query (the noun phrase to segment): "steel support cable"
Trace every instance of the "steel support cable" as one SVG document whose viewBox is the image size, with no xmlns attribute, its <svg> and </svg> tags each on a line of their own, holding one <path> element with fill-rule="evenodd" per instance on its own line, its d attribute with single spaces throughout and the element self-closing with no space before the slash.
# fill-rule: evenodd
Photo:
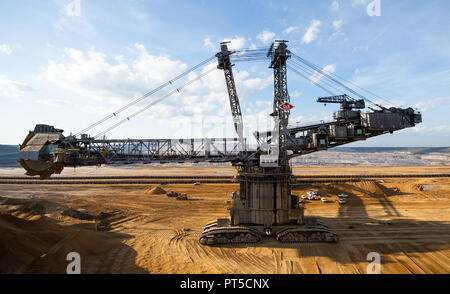
<svg viewBox="0 0 450 294">
<path fill-rule="evenodd" d="M 290 63 L 291 69 L 293 66 L 293 68 L 301 71 L 306 74 L 304 75 L 309 75 L 309 77 L 306 77 L 310 82 L 318 86 L 326 87 L 334 93 L 339 93 L 332 96 L 339 95 L 341 95 L 345 93 L 341 87 L 339 87 L 335 84 L 331 83 L 326 79 L 324 79 L 320 77 L 317 78 L 317 81 L 314 81 L 310 78 L 318 73 L 317 72 L 307 67 L 302 64 L 298 64 L 294 61 Z M 346 95 L 351 99 L 349 100 L 356 100 L 350 96 L 350 95 Z"/>
<path fill-rule="evenodd" d="M 329 73 L 330 75 L 335 77 L 356 87 L 363 91 L 364 91 L 374 96 L 395 107 L 399 107 L 398 106 L 386 99 L 374 93 L 369 90 L 362 87 L 342 77 L 335 73 Z M 314 64 L 310 62 L 313 66 Z M 301 57 L 295 56 L 299 58 Z M 318 67 L 317 65 L 314 66 Z"/>
<path fill-rule="evenodd" d="M 396 107 L 399 107 L 397 106 L 388 100 L 374 93 L 369 90 L 362 87 L 342 77 L 335 73 L 329 73 L 330 75 L 335 77 L 354 86 L 359 89 L 368 93 L 382 100 L 387 103 L 392 105 Z"/>
<path fill-rule="evenodd" d="M 364 96 L 358 93 L 352 89 L 338 81 L 332 77 L 326 72 L 324 71 L 319 67 L 297 56 L 294 56 L 298 59 L 304 64 L 312 69 L 316 72 L 320 74 L 324 77 L 331 81 L 347 90 L 361 98 L 369 102 L 374 104 L 374 103 Z"/>
<path fill-rule="evenodd" d="M 347 90 L 354 94 L 362 99 L 375 105 L 378 105 L 366 97 L 350 88 L 336 79 L 331 76 L 331 75 L 324 71 L 319 67 L 308 61 L 294 54 L 291 55 L 293 56 L 301 62 L 311 68 L 317 71 L 330 80 L 343 87 Z"/>
<path fill-rule="evenodd" d="M 116 111 L 108 115 L 74 135 L 76 136 L 85 133 L 95 127 L 99 125 L 120 113 L 139 102 L 143 100 L 161 90 L 174 82 L 178 80 L 202 66 L 217 57 L 213 56 L 190 68 L 187 70 L 170 80 L 149 92 L 138 98 L 129 103 Z"/>
<path fill-rule="evenodd" d="M 336 85 L 329 82 L 325 79 L 318 77 L 317 81 L 313 81 L 310 77 L 304 77 L 307 79 L 312 83 L 319 86 L 320 88 L 320 83 L 322 86 L 326 86 L 334 91 L 336 91 L 343 94 L 345 92 L 340 88 L 336 86 Z M 308 75 L 313 76 L 318 73 L 317 72 L 301 64 L 298 64 L 294 62 L 290 63 L 291 68 L 293 68 L 301 71 Z M 350 96 L 348 95 L 351 99 L 351 100 L 355 100 Z M 332 92 L 335 93 L 337 93 L 336 92 Z"/>
<path fill-rule="evenodd" d="M 244 49 L 235 50 L 236 53 L 247 52 L 263 52 L 267 53 L 267 52 L 269 48 L 242 48 Z"/>
<path fill-rule="evenodd" d="M 97 138 L 104 135 L 115 128 L 124 123 L 155 105 L 172 95 L 178 92 L 184 88 L 195 82 L 199 80 L 208 74 L 212 72 L 218 68 L 213 68 L 203 73 L 196 78 L 193 79 L 184 84 L 178 88 L 159 98 L 137 111 L 108 128 L 100 133 L 94 136 L 94 138 Z"/>
<path fill-rule="evenodd" d="M 311 68 L 300 62 L 296 60 L 292 60 L 291 64 L 296 66 L 300 68 L 310 75 L 317 75 L 318 81 L 316 82 L 320 82 L 327 85 L 327 86 L 336 90 L 336 91 L 344 93 L 343 89 L 345 89 L 332 81 L 322 74 L 316 70 Z M 346 95 L 352 100 L 356 100 L 353 98 L 349 95 Z"/>
<path fill-rule="evenodd" d="M 264 52 L 236 52 L 230 55 L 231 58 L 251 57 L 256 57 L 263 56 L 267 58 Z"/>
<path fill-rule="evenodd" d="M 292 55 L 298 59 L 304 64 L 310 68 L 316 73 L 322 74 L 324 76 L 329 80 L 337 84 L 351 92 L 355 95 L 375 105 L 376 104 L 365 96 L 357 92 L 343 84 L 338 81 L 337 78 L 347 83 L 351 84 L 360 89 L 378 98 L 391 105 L 396 106 L 396 105 L 370 91 L 359 86 L 354 83 L 343 78 L 336 74 L 332 73 L 325 73 L 321 68 L 314 64 L 292 53 Z M 234 62 L 249 61 L 255 61 L 264 60 L 268 58 L 266 55 L 267 48 L 245 49 L 238 50 L 232 54 L 232 58 Z M 324 81 L 321 81 L 325 84 L 341 92 L 341 90 L 329 84 Z M 332 78 L 336 77 L 337 79 Z"/>
<path fill-rule="evenodd" d="M 374 105 L 378 105 L 372 101 L 365 96 L 355 91 L 337 80 L 337 78 L 347 83 L 351 84 L 360 89 L 382 100 L 387 103 L 397 107 L 396 105 L 389 101 L 381 97 L 370 91 L 359 86 L 354 83 L 343 78 L 336 74 L 332 73 L 325 73 L 321 68 L 314 64 L 292 53 L 292 55 L 298 59 L 309 68 L 313 71 L 313 74 L 319 73 L 332 82 L 344 88 L 351 92 L 355 95 Z M 238 55 L 233 61 L 237 62 L 248 61 L 257 61 L 267 59 L 267 56 L 262 56 L 264 52 L 260 53 L 254 53 Z M 340 92 L 343 91 L 325 82 L 325 80 L 319 79 L 322 83 L 327 84 L 330 88 L 334 88 Z M 356 100 L 349 95 L 348 95 L 352 100 Z"/>
<path fill-rule="evenodd" d="M 287 67 L 295 73 L 299 75 L 307 80 L 311 82 L 310 78 L 293 68 L 292 66 L 288 65 Z M 337 95 L 336 94 L 330 91 L 324 87 L 317 83 L 312 83 L 322 89 L 328 93 L 333 96 Z"/>
<path fill-rule="evenodd" d="M 232 59 L 230 60 L 234 63 L 249 62 L 266 62 L 265 60 L 257 59 L 242 59 L 234 60 Z"/>
<path fill-rule="evenodd" d="M 290 64 L 298 69 L 300 69 L 307 74 L 311 76 L 313 76 L 318 74 L 318 72 L 310 68 L 305 66 L 304 64 L 298 63 L 294 60 L 290 63 Z M 343 92 L 341 87 L 339 87 L 336 85 L 332 83 L 331 83 L 326 79 L 319 76 L 318 77 L 316 82 L 314 82 L 310 79 L 312 83 L 320 83 L 324 84 L 333 89 L 339 92 Z"/>
<path fill-rule="evenodd" d="M 385 102 L 395 107 L 400 107 L 398 106 L 386 99 L 374 93 L 367 89 L 363 88 L 352 82 L 345 79 L 334 73 L 331 74 L 338 78 L 352 85 L 357 88 L 370 94 L 376 98 L 377 98 L 384 101 Z"/>
<path fill-rule="evenodd" d="M 336 79 L 331 76 L 334 74 L 323 71 L 320 67 L 319 67 L 305 60 L 304 61 L 306 62 L 303 62 L 304 64 L 323 75 L 325 78 L 332 82 L 333 82 L 338 85 L 355 95 L 369 103 L 380 108 L 384 108 L 384 106 L 382 106 L 374 102 L 365 96 L 357 92 L 351 88 L 344 84 L 340 82 Z M 352 95 L 347 94 L 347 96 L 348 96 L 354 100 L 356 100 L 350 96 Z M 302 59 L 299 57 L 298 57 L 298 58 Z"/>
<path fill-rule="evenodd" d="M 267 48 L 259 48 L 261 49 L 255 48 L 257 49 L 242 49 L 234 51 L 230 56 L 230 58 L 234 61 L 240 61 L 244 59 L 248 60 L 249 59 L 261 60 L 262 59 L 261 57 L 267 58 L 266 56 Z"/>
<path fill-rule="evenodd" d="M 262 55 L 254 56 L 250 56 L 245 55 L 241 56 L 238 56 L 230 58 L 233 62 L 250 61 L 265 61 L 266 57 Z"/>
</svg>

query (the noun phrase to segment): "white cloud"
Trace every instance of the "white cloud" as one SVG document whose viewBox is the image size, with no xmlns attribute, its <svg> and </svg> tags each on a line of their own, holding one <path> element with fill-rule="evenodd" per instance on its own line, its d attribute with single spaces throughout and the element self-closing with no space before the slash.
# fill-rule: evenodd
<svg viewBox="0 0 450 294">
<path fill-rule="evenodd" d="M 221 41 L 230 41 L 229 45 L 228 43 L 228 48 L 231 50 L 239 50 L 245 47 L 247 43 L 247 41 L 245 38 L 236 36 L 235 38 L 226 38 L 223 40 Z"/>
<path fill-rule="evenodd" d="M 209 37 L 208 37 L 204 39 L 204 45 L 205 47 L 209 47 L 212 51 L 216 52 L 217 50 L 216 46 L 212 43 Z"/>
<path fill-rule="evenodd" d="M 313 114 L 310 114 L 306 116 L 302 115 L 296 116 L 292 116 L 290 120 L 292 126 L 303 126 L 308 125 L 314 123 L 319 123 L 321 120 L 326 121 L 330 119 L 328 117 L 324 117 L 316 113 Z"/>
<path fill-rule="evenodd" d="M 275 37 L 275 33 L 265 30 L 255 37 L 260 40 L 264 44 L 270 41 Z"/>
<path fill-rule="evenodd" d="M 145 47 L 140 44 L 134 44 L 138 50 L 136 57 L 127 63 L 123 62 L 124 58 L 116 58 L 109 62 L 107 56 L 92 49 L 86 53 L 69 47 L 64 50 L 66 57 L 58 62 L 50 61 L 40 77 L 45 80 L 65 89 L 69 97 L 74 93 L 79 94 L 84 101 L 80 110 L 90 113 L 96 113 L 101 116 L 109 113 L 124 105 L 132 99 L 138 97 L 161 84 L 163 79 L 170 79 L 185 70 L 186 66 L 180 62 L 174 61 L 165 56 L 152 56 L 147 53 Z M 42 99 L 37 103 L 55 106 L 64 106 L 64 101 L 70 100 L 64 97 L 58 101 L 46 99 Z M 162 91 L 151 98 L 160 97 L 166 92 Z M 138 107 L 133 107 L 130 112 L 136 111 Z"/>
<path fill-rule="evenodd" d="M 320 31 L 320 27 L 322 23 L 321 21 L 313 19 L 312 21 L 311 19 L 310 25 L 303 37 L 302 40 L 302 42 L 308 44 L 315 40 L 317 36 Z"/>
<path fill-rule="evenodd" d="M 324 76 L 323 74 L 316 72 L 316 73 L 310 76 L 310 81 L 315 84 L 321 80 Z M 330 65 L 326 65 L 321 71 L 329 74 L 330 73 L 334 73 L 336 68 L 334 64 L 328 64 Z"/>
<path fill-rule="evenodd" d="M 360 52 L 365 52 L 369 50 L 369 46 L 367 45 L 363 46 L 354 47 L 352 50 L 352 54 L 354 54 Z"/>
<path fill-rule="evenodd" d="M 270 76 L 266 77 L 268 78 L 253 78 L 241 81 L 244 87 L 244 89 L 242 90 L 246 91 L 251 92 L 264 89 L 265 88 L 273 83 L 273 78 Z"/>
<path fill-rule="evenodd" d="M 130 10 L 130 15 L 134 18 L 135 18 L 139 20 L 144 20 L 148 19 L 149 15 L 144 12 L 137 9 L 133 7 Z"/>
<path fill-rule="evenodd" d="M 417 103 L 413 106 L 413 108 L 417 108 L 420 111 L 427 111 L 432 110 L 438 107 L 442 108 L 443 107 L 448 107 L 450 104 L 450 98 L 445 98 L 439 97 L 437 98 L 428 100 Z"/>
<path fill-rule="evenodd" d="M 53 27 L 60 32 L 69 32 L 79 34 L 87 37 L 91 37 L 96 36 L 97 32 L 93 25 L 89 21 L 88 14 L 83 12 L 82 7 L 83 3 L 79 0 L 75 0 L 73 1 L 54 1 L 59 7 L 58 17 L 54 20 L 52 22 Z"/>
<path fill-rule="evenodd" d="M 299 98 L 301 96 L 301 92 L 297 91 L 295 91 L 291 93 L 290 96 L 292 98 Z"/>
<path fill-rule="evenodd" d="M 368 0 L 352 0 L 351 2 L 351 6 L 364 5 L 368 3 L 370 1 Z"/>
<path fill-rule="evenodd" d="M 331 5 L 332 8 L 336 10 L 339 9 L 339 2 L 337 1 L 333 1 Z"/>
<path fill-rule="evenodd" d="M 33 88 L 28 85 L 24 83 L 7 79 L 4 75 L 0 75 L 0 95 L 9 98 L 16 99 L 20 99 L 21 96 L 28 93 L 36 91 Z"/>
<path fill-rule="evenodd" d="M 120 56 L 120 58 L 110 58 L 92 48 L 86 52 L 71 48 L 64 49 L 65 55 L 60 61 L 50 61 L 40 77 L 64 89 L 69 93 L 76 93 L 88 99 L 84 101 L 91 101 L 84 105 L 86 111 L 90 112 L 97 111 L 97 115 L 105 115 L 124 105 L 133 99 L 161 85 L 187 69 L 186 64 L 172 59 L 167 56 L 157 56 L 150 54 L 142 44 L 135 44 L 134 56 Z M 231 119 L 228 97 L 223 72 L 216 70 L 192 84 L 158 104 L 153 106 L 142 115 L 146 119 L 159 124 L 165 123 L 168 128 L 175 128 L 170 132 L 170 137 L 187 136 L 186 129 L 181 130 L 180 125 L 186 128 L 191 124 L 197 124 L 193 129 L 203 129 L 198 124 L 221 124 L 227 119 Z M 272 77 L 250 77 L 250 72 L 234 70 L 234 75 L 241 103 L 246 103 L 246 97 L 252 93 L 259 91 L 272 84 Z M 201 69 L 176 82 L 137 105 L 133 106 L 127 113 L 135 111 L 167 93 L 194 79 L 201 73 L 217 67 L 217 63 L 213 61 Z M 50 99 L 40 99 L 37 103 L 55 106 L 65 106 L 66 100 Z M 246 43 L 244 38 L 235 38 L 231 43 L 238 47 Z M 227 126 L 230 130 L 228 134 L 234 137 L 233 126 L 231 120 Z M 101 103 L 102 107 L 97 106 Z"/>
<path fill-rule="evenodd" d="M 295 31 L 299 30 L 299 27 L 297 26 L 291 26 L 287 28 L 283 31 L 284 34 L 288 34 Z"/>
<path fill-rule="evenodd" d="M 341 19 L 333 21 L 332 25 L 335 31 L 330 37 L 329 39 L 331 40 L 335 40 L 336 39 L 340 36 L 344 36 L 344 34 L 345 33 L 341 32 L 341 28 L 343 24 L 343 20 Z"/>
<path fill-rule="evenodd" d="M 59 108 L 72 105 L 69 101 L 60 99 L 52 99 L 49 98 L 45 99 L 37 99 L 35 102 L 42 105 L 54 107 Z"/>
<path fill-rule="evenodd" d="M 5 44 L 1 44 L 0 47 L 0 52 L 2 52 L 8 55 L 9 55 L 13 52 L 8 45 Z"/>
<path fill-rule="evenodd" d="M 373 103 L 381 105 L 385 107 L 399 107 L 403 108 L 410 107 L 405 101 L 406 100 L 398 99 L 390 99 L 382 97 L 381 97 L 382 99 L 371 100 Z"/>
<path fill-rule="evenodd" d="M 339 20 L 333 21 L 332 26 L 333 24 L 333 28 L 337 31 L 339 31 L 342 26 L 343 22 L 343 20 L 341 19 Z"/>
<path fill-rule="evenodd" d="M 413 128 L 407 130 L 410 132 L 420 133 L 422 135 L 431 135 L 450 136 L 450 126 L 446 125 L 429 126 L 421 124 L 416 126 Z"/>
<path fill-rule="evenodd" d="M 172 78 L 186 69 L 186 65 L 178 61 L 174 61 L 165 56 L 155 56 L 148 54 L 144 46 L 140 44 L 134 44 L 138 51 L 138 57 L 129 64 L 125 63 L 122 59 L 117 58 L 115 64 L 108 63 L 105 55 L 92 49 L 86 53 L 72 48 L 65 48 L 64 52 L 66 56 L 63 62 L 50 61 L 42 76 L 46 80 L 66 89 L 73 91 L 81 95 L 100 100 L 110 97 L 115 98 L 119 98 L 132 97 L 144 93 L 150 88 L 155 87 L 164 82 Z"/>
<path fill-rule="evenodd" d="M 260 100 L 258 101 L 257 101 L 253 104 L 258 108 L 265 108 L 272 107 L 273 102 L 269 101 L 266 101 Z"/>
</svg>

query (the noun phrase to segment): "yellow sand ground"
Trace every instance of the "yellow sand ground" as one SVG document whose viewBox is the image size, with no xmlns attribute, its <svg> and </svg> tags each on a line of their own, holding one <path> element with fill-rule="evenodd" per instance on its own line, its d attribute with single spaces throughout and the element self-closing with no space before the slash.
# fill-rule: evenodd
<svg viewBox="0 0 450 294">
<path fill-rule="evenodd" d="M 370 182 L 311 185 L 300 186 L 292 193 L 301 195 L 312 189 L 327 197 L 330 202 L 310 201 L 306 203 L 306 215 L 316 216 L 339 234 L 341 241 L 336 244 L 282 244 L 272 239 L 254 246 L 224 247 L 208 247 L 198 244 L 198 237 L 205 223 L 228 215 L 227 206 L 231 192 L 238 188 L 237 184 L 164 185 L 163 190 L 189 194 L 189 201 L 181 201 L 159 194 L 146 194 L 147 185 L 61 185 L 54 186 L 24 185 L 0 185 L 0 273 L 64 273 L 67 265 L 66 254 L 75 250 L 81 254 L 82 273 L 366 273 L 368 252 L 381 253 L 381 273 L 450 273 L 450 178 L 420 178 L 402 179 L 396 178 Z M 228 175 L 234 173 L 233 167 L 142 167 L 110 168 L 90 168 L 64 171 L 63 175 Z M 294 168 L 294 174 L 373 174 L 450 173 L 450 166 L 421 166 L 417 167 L 322 167 Z M 110 231 L 95 230 L 100 218 L 110 224 Z M 337 203 L 339 193 L 349 193 L 348 204 L 342 206 Z M 69 216 L 60 213 L 69 208 L 80 213 Z M 19 171 L 9 170 L 10 174 L 19 175 Z M 5 175 L 8 171 L 2 170 L 0 174 Z"/>
</svg>

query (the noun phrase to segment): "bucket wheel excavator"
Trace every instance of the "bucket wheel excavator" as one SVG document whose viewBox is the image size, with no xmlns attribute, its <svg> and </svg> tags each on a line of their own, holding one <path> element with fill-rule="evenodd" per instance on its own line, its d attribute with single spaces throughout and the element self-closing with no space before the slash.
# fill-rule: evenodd
<svg viewBox="0 0 450 294">
<path fill-rule="evenodd" d="M 226 42 L 222 43 L 219 53 L 92 125 L 76 135 L 65 137 L 62 130 L 46 125 L 37 125 L 20 146 L 20 163 L 30 176 L 39 176 L 43 179 L 59 173 L 67 166 L 83 166 L 107 164 L 193 162 L 229 162 L 238 169 L 239 189 L 231 194 L 232 204 L 229 217 L 212 221 L 206 224 L 199 240 L 202 245 L 243 244 L 260 242 L 264 237 L 272 237 L 281 242 L 338 242 L 338 235 L 326 225 L 313 218 L 304 216 L 304 209 L 297 196 L 291 193 L 293 178 L 289 162 L 292 158 L 408 128 L 422 122 L 421 114 L 411 108 L 385 107 L 371 101 L 342 82 L 334 75 L 323 70 L 289 51 L 286 40 L 274 41 L 269 49 L 253 49 L 230 51 Z M 238 138 L 166 139 L 110 139 L 89 136 L 82 133 L 102 123 L 140 101 L 150 96 L 215 58 L 218 62 L 217 68 L 223 70 L 235 129 Z M 243 122 L 240 105 L 232 70 L 233 61 L 262 59 L 269 59 L 274 76 L 273 129 L 266 132 L 254 132 L 258 146 L 254 151 L 248 148 L 243 133 Z M 312 82 L 311 74 L 321 76 L 313 83 L 332 95 L 318 98 L 317 103 L 340 103 L 340 109 L 334 113 L 333 121 L 304 126 L 289 127 L 289 117 L 292 107 L 287 86 L 287 68 Z M 158 102 L 208 74 L 213 68 L 159 99 Z M 115 124 L 108 131 L 147 109 L 156 103 L 152 103 Z M 332 83 L 349 94 L 339 94 L 329 89 Z M 364 102 L 370 102 L 376 107 L 367 112 L 362 112 L 366 107 Z M 327 84 L 319 83 L 321 79 L 328 80 Z M 289 58 L 294 61 L 288 65 Z"/>
</svg>

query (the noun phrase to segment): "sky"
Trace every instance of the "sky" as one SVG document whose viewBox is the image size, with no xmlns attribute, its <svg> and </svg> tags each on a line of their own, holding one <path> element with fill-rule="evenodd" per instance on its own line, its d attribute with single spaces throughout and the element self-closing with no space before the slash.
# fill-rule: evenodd
<svg viewBox="0 0 450 294">
<path fill-rule="evenodd" d="M 388 147 L 437 147 L 450 145 L 450 34 L 449 1 L 377 0 L 260 1 L 82 0 L 1 0 L 0 9 L 0 144 L 19 144 L 38 122 L 66 130 L 64 135 L 75 134 L 142 95 L 172 79 L 182 72 L 213 56 L 219 49 L 220 41 L 230 41 L 230 49 L 268 48 L 275 39 L 289 40 L 288 49 L 297 55 L 377 95 L 367 97 L 386 106 L 412 107 L 423 113 L 423 123 L 413 128 L 355 143 L 347 146 Z M 223 72 L 216 69 L 198 81 L 155 104 L 142 113 L 107 133 L 107 138 L 166 138 L 235 137 Z M 244 120 L 244 132 L 251 142 L 255 130 L 265 131 L 272 126 L 268 114 L 272 112 L 273 96 L 273 72 L 267 59 L 253 62 L 236 62 L 233 69 Z M 315 102 L 318 97 L 330 95 L 314 84 L 321 76 L 313 75 L 305 79 L 288 70 L 288 86 L 292 106 L 290 125 L 295 126 L 332 120 L 332 115 L 339 105 L 323 105 Z M 89 131 L 90 136 L 96 135 L 216 66 L 217 61 L 213 59 L 204 66 Z"/>
</svg>

